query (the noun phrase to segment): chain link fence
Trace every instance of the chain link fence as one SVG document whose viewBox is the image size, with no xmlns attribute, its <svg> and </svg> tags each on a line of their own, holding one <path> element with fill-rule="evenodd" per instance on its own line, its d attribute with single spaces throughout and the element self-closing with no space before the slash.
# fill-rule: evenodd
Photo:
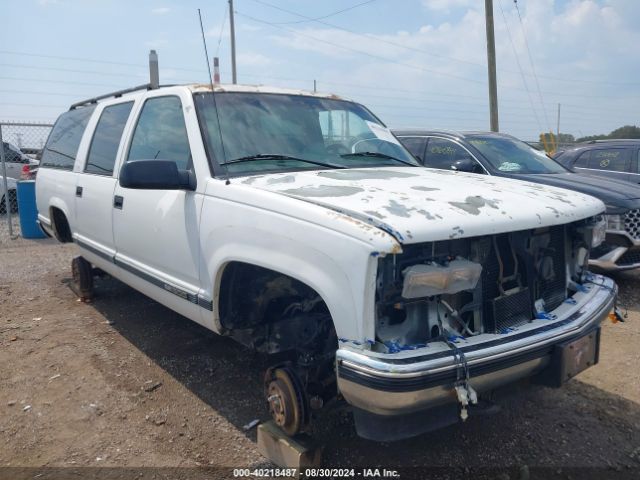
<svg viewBox="0 0 640 480">
<path fill-rule="evenodd" d="M 20 230 L 18 218 L 17 182 L 21 180 L 33 179 L 37 174 L 37 169 L 41 153 L 53 125 L 45 123 L 0 122 L 0 141 L 2 145 L 0 149 L 0 243 L 20 236 Z"/>
</svg>

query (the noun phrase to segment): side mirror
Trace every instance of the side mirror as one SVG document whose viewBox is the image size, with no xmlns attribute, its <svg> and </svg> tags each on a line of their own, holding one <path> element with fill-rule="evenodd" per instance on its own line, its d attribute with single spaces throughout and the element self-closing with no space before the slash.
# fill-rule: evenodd
<svg viewBox="0 0 640 480">
<path fill-rule="evenodd" d="M 482 169 L 478 163 L 473 159 L 468 157 L 454 161 L 451 167 L 452 170 L 465 172 L 472 173 L 483 173 Z"/>
<path fill-rule="evenodd" d="M 195 190 L 196 186 L 196 180 L 194 175 L 191 171 L 179 169 L 174 161 L 153 159 L 155 160 L 138 160 L 126 161 L 123 165 L 120 171 L 119 181 L 122 188 L 141 189 L 166 190 Z"/>
</svg>

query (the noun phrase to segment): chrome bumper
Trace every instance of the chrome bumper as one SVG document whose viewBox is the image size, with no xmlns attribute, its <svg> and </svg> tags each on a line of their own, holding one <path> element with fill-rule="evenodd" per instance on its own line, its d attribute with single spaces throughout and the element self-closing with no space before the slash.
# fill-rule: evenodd
<svg viewBox="0 0 640 480">
<path fill-rule="evenodd" d="M 456 400 L 453 384 L 457 376 L 457 366 L 451 350 L 434 351 L 428 347 L 401 354 L 380 354 L 343 345 L 337 352 L 337 378 L 339 390 L 348 403 L 362 410 L 379 415 L 401 415 L 424 410 Z M 462 342 L 458 344 L 466 358 L 469 369 L 471 386 L 478 391 L 488 390 L 535 374 L 548 365 L 553 347 L 558 344 L 581 336 L 599 326 L 614 306 L 617 290 L 615 283 L 606 277 L 594 276 L 596 283 L 591 283 L 587 292 L 578 293 L 574 297 L 577 301 L 575 308 L 554 320 L 534 321 L 529 325 L 504 335 L 482 335 L 483 341 L 474 344 Z"/>
</svg>

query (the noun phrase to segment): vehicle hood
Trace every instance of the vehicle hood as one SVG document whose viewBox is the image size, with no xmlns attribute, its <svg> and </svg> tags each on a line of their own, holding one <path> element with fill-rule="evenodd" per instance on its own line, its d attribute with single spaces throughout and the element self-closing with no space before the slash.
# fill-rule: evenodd
<svg viewBox="0 0 640 480">
<path fill-rule="evenodd" d="M 622 213 L 618 210 L 625 211 L 635 208 L 640 208 L 640 187 L 629 182 L 615 179 L 609 179 L 604 177 L 580 173 L 567 172 L 558 174 L 537 174 L 533 175 L 519 174 L 509 175 L 509 177 L 547 185 L 569 189 L 597 197 L 605 203 L 608 207 L 608 213 Z"/>
<path fill-rule="evenodd" d="M 311 171 L 253 176 L 239 180 L 243 184 L 321 206 L 345 214 L 386 231 L 402 243 L 416 243 L 507 232 L 567 223 L 604 212 L 604 204 L 595 198 L 579 193 L 532 183 L 466 173 L 423 168 L 401 167 L 377 168 Z"/>
</svg>

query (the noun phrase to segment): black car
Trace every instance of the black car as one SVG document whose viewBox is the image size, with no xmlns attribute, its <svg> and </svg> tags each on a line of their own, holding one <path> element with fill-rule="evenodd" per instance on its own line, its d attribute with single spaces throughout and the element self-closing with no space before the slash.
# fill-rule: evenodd
<svg viewBox="0 0 640 480">
<path fill-rule="evenodd" d="M 605 178 L 583 173 L 575 173 L 523 142 L 509 135 L 487 132 L 462 132 L 419 130 L 394 130 L 393 132 L 399 139 L 425 167 L 446 169 L 505 177 L 574 190 L 599 198 L 606 204 L 607 230 L 606 242 L 592 252 L 591 266 L 603 271 L 619 271 L 640 267 L 640 186 L 624 181 Z"/>
<path fill-rule="evenodd" d="M 640 153 L 640 139 L 625 140 L 619 139 L 617 140 L 597 140 L 577 145 L 554 154 L 554 159 L 561 163 L 568 168 L 581 173 L 585 173 L 632 182 L 640 185 L 640 167 L 639 163 Z"/>
</svg>

